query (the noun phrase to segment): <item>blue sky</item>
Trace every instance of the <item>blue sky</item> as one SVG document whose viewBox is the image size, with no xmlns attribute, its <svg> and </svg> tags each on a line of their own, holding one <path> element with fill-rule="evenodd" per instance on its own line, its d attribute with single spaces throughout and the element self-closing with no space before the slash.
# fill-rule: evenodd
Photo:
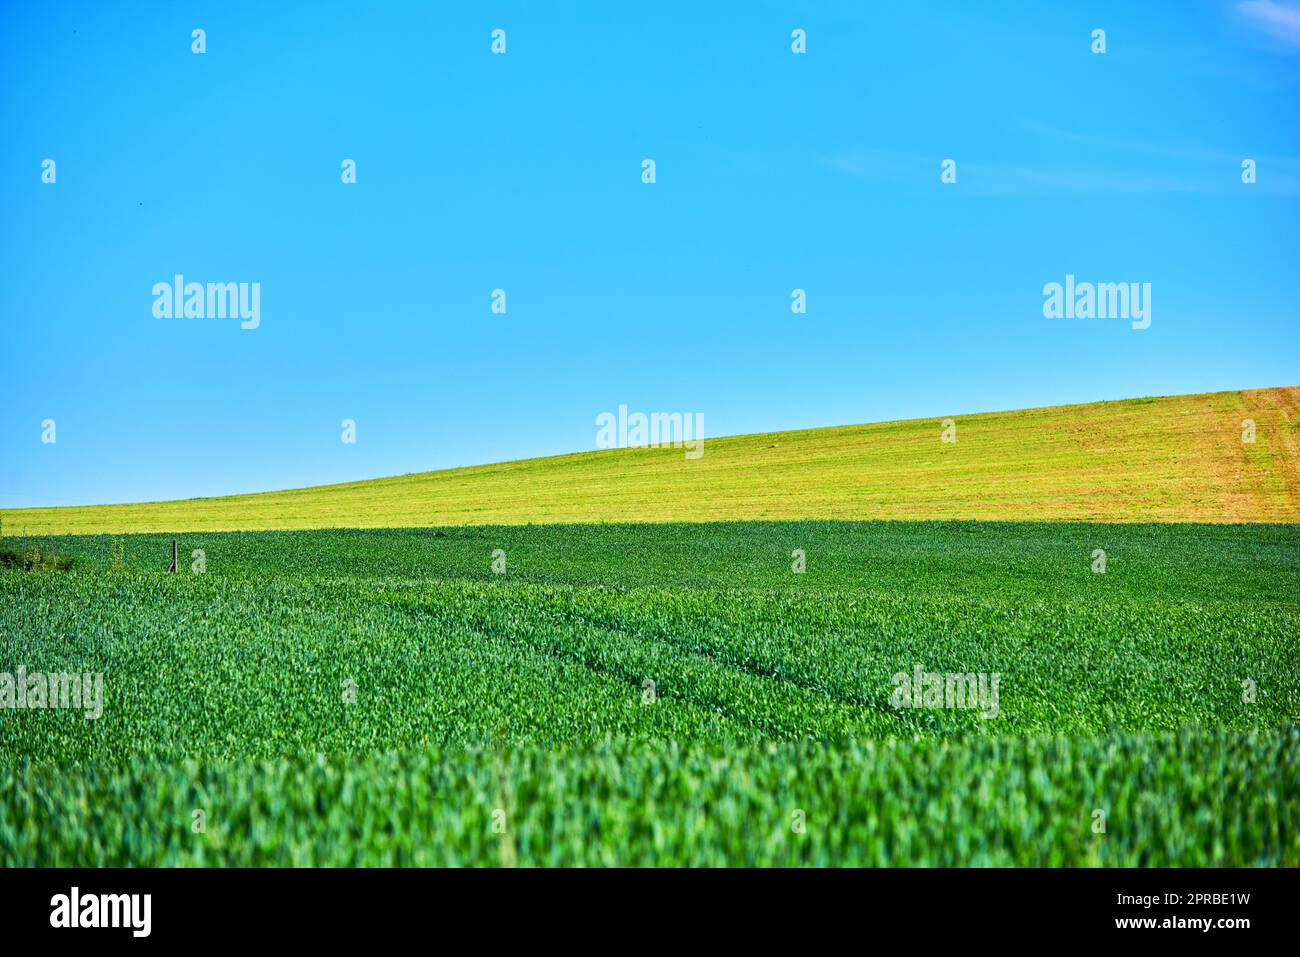
<svg viewBox="0 0 1300 957">
<path fill-rule="evenodd" d="M 778 4 L 76 4 L 5 2 L 0 40 L 0 204 L 3 208 L 0 506 L 136 501 L 284 488 L 595 448 L 597 414 L 618 409 L 704 413 L 707 436 L 1151 395 L 1300 383 L 1300 96 L 1300 5 L 1293 2 Z M 1082 280 L 1152 283 L 1152 325 L 1043 318 L 1043 286 L 1070 273 Z M 152 286 L 179 273 L 191 281 L 261 283 L 261 325 L 153 318 Z M 1258 161 L 1258 183 L 1241 184 L 1242 159 Z M 807 314 L 790 313 L 793 288 L 807 290 Z M 790 52 L 792 29 L 807 30 L 807 54 Z M 508 314 L 490 313 L 494 288 L 506 289 Z M 506 30 L 507 54 L 490 53 L 492 29 Z M 957 183 L 940 183 L 940 163 L 957 160 Z M 357 421 L 357 443 L 340 442 L 342 419 Z M 1106 30 L 1107 53 L 1090 52 L 1092 29 Z M 657 183 L 641 183 L 642 159 L 656 160 Z M 357 161 L 357 183 L 340 182 L 343 159 Z M 191 52 L 192 29 L 206 30 L 207 53 Z M 42 420 L 55 419 L 57 442 L 42 443 Z M 40 181 L 45 158 L 57 161 L 55 184 Z"/>
</svg>

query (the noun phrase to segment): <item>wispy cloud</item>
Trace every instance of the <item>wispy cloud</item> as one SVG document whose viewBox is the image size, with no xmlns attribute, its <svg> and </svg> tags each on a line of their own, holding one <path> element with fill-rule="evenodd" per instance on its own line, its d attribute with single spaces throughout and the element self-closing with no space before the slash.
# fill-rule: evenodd
<svg viewBox="0 0 1300 957">
<path fill-rule="evenodd" d="M 1177 177 L 1075 167 L 1038 168 L 959 161 L 959 174 L 963 190 L 974 193 L 1004 195 L 1066 190 L 1097 192 L 1141 192 L 1186 193 L 1207 191 L 1204 183 Z M 938 184 L 941 160 L 876 149 L 863 149 L 819 159 L 828 167 L 863 178 L 883 181 L 902 186 L 921 186 Z"/>
<path fill-rule="evenodd" d="M 1224 150 L 1211 150 L 1198 147 L 1174 144 L 1163 144 L 1137 140 L 1100 136 L 1069 131 L 1050 126 L 1038 125 L 1031 128 L 1035 133 L 1068 142 L 1098 147 L 1116 154 L 1143 154 L 1190 162 L 1203 162 L 1219 164 L 1239 162 L 1244 156 Z M 1257 160 L 1290 173 L 1300 174 L 1300 159 L 1272 156 L 1254 156 Z"/>
<path fill-rule="evenodd" d="M 1070 164 L 1038 167 L 959 161 L 959 173 L 963 191 L 998 195 L 1066 191 L 1110 193 L 1167 193 L 1202 194 L 1237 189 L 1240 162 L 1248 155 L 1174 144 L 1170 145 L 1093 135 L 1035 125 L 1029 132 L 1082 147 L 1099 162 L 1095 167 L 1083 159 Z M 920 187 L 938 184 L 941 158 L 866 147 L 818 159 L 826 166 L 852 175 L 899 185 Z M 1291 196 L 1300 195 L 1300 159 L 1266 156 L 1253 156 L 1261 165 L 1260 189 L 1264 192 Z M 1142 155 L 1170 161 L 1163 163 L 1139 162 Z"/>
<path fill-rule="evenodd" d="M 1300 0 L 1239 0 L 1235 9 L 1251 26 L 1292 49 L 1300 51 Z"/>
</svg>

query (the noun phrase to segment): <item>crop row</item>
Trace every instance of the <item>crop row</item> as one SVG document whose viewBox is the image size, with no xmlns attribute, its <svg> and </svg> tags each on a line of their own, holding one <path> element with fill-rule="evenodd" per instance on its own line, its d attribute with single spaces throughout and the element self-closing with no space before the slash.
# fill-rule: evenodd
<svg viewBox="0 0 1300 957">
<path fill-rule="evenodd" d="M 832 748 L 808 743 L 737 748 L 604 745 L 583 751 L 425 749 L 337 762 L 311 755 L 266 761 L 137 761 L 116 769 L 98 765 L 63 771 L 21 761 L 0 763 L 0 859 L 15 865 L 509 865 L 1236 866 L 1300 866 L 1300 730 L 1257 734 L 1198 730 L 1158 735 L 1102 735 L 1095 739 L 1035 738 L 894 741 Z"/>
</svg>

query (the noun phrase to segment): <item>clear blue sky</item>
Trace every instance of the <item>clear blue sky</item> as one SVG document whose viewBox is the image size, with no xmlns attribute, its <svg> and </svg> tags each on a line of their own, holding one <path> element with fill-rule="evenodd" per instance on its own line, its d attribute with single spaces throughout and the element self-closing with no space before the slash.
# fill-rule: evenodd
<svg viewBox="0 0 1300 957">
<path fill-rule="evenodd" d="M 600 411 L 704 412 L 707 436 L 1139 396 L 1300 383 L 1300 3 L 1274 2 L 825 4 L 316 3 L 91 4 L 5 1 L 0 36 L 0 202 L 3 209 L 0 506 L 151 500 L 283 488 L 594 448 Z M 261 282 L 261 326 L 153 318 L 151 286 L 179 272 L 192 280 Z M 1153 325 L 1044 319 L 1042 287 L 1070 273 L 1082 280 L 1151 282 Z M 1241 184 L 1240 161 L 1258 160 L 1258 184 Z M 942 159 L 958 161 L 958 184 L 940 184 Z M 490 313 L 490 292 L 507 290 L 508 315 Z M 808 314 L 790 313 L 793 288 L 807 289 Z M 507 55 L 489 52 L 493 28 L 507 30 Z M 357 160 L 358 184 L 340 183 L 342 159 Z M 807 55 L 790 53 L 793 28 L 807 30 Z M 641 184 L 641 160 L 656 159 L 658 183 Z M 343 418 L 357 420 L 357 444 L 339 441 Z M 1090 31 L 1107 30 L 1107 54 L 1092 54 Z M 41 420 L 57 421 L 57 444 L 41 444 Z M 191 53 L 191 30 L 206 29 L 207 53 Z M 57 160 L 57 184 L 41 183 L 43 159 Z"/>
</svg>

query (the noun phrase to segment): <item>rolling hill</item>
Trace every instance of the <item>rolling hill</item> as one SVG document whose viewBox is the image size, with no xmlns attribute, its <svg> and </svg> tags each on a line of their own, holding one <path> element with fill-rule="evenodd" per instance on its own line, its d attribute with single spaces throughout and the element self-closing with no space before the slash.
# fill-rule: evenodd
<svg viewBox="0 0 1300 957">
<path fill-rule="evenodd" d="M 154 503 L 4 510 L 5 533 L 64 534 L 500 524 L 826 519 L 939 519 L 1300 523 L 1300 387 L 1292 386 L 987 413 L 956 417 L 956 441 L 942 442 L 943 419 L 922 419 L 708 439 L 703 456 L 689 461 L 680 448 L 638 448 L 588 452 L 277 492 Z M 1243 442 L 1243 422 L 1255 422 L 1255 442 Z"/>
</svg>

